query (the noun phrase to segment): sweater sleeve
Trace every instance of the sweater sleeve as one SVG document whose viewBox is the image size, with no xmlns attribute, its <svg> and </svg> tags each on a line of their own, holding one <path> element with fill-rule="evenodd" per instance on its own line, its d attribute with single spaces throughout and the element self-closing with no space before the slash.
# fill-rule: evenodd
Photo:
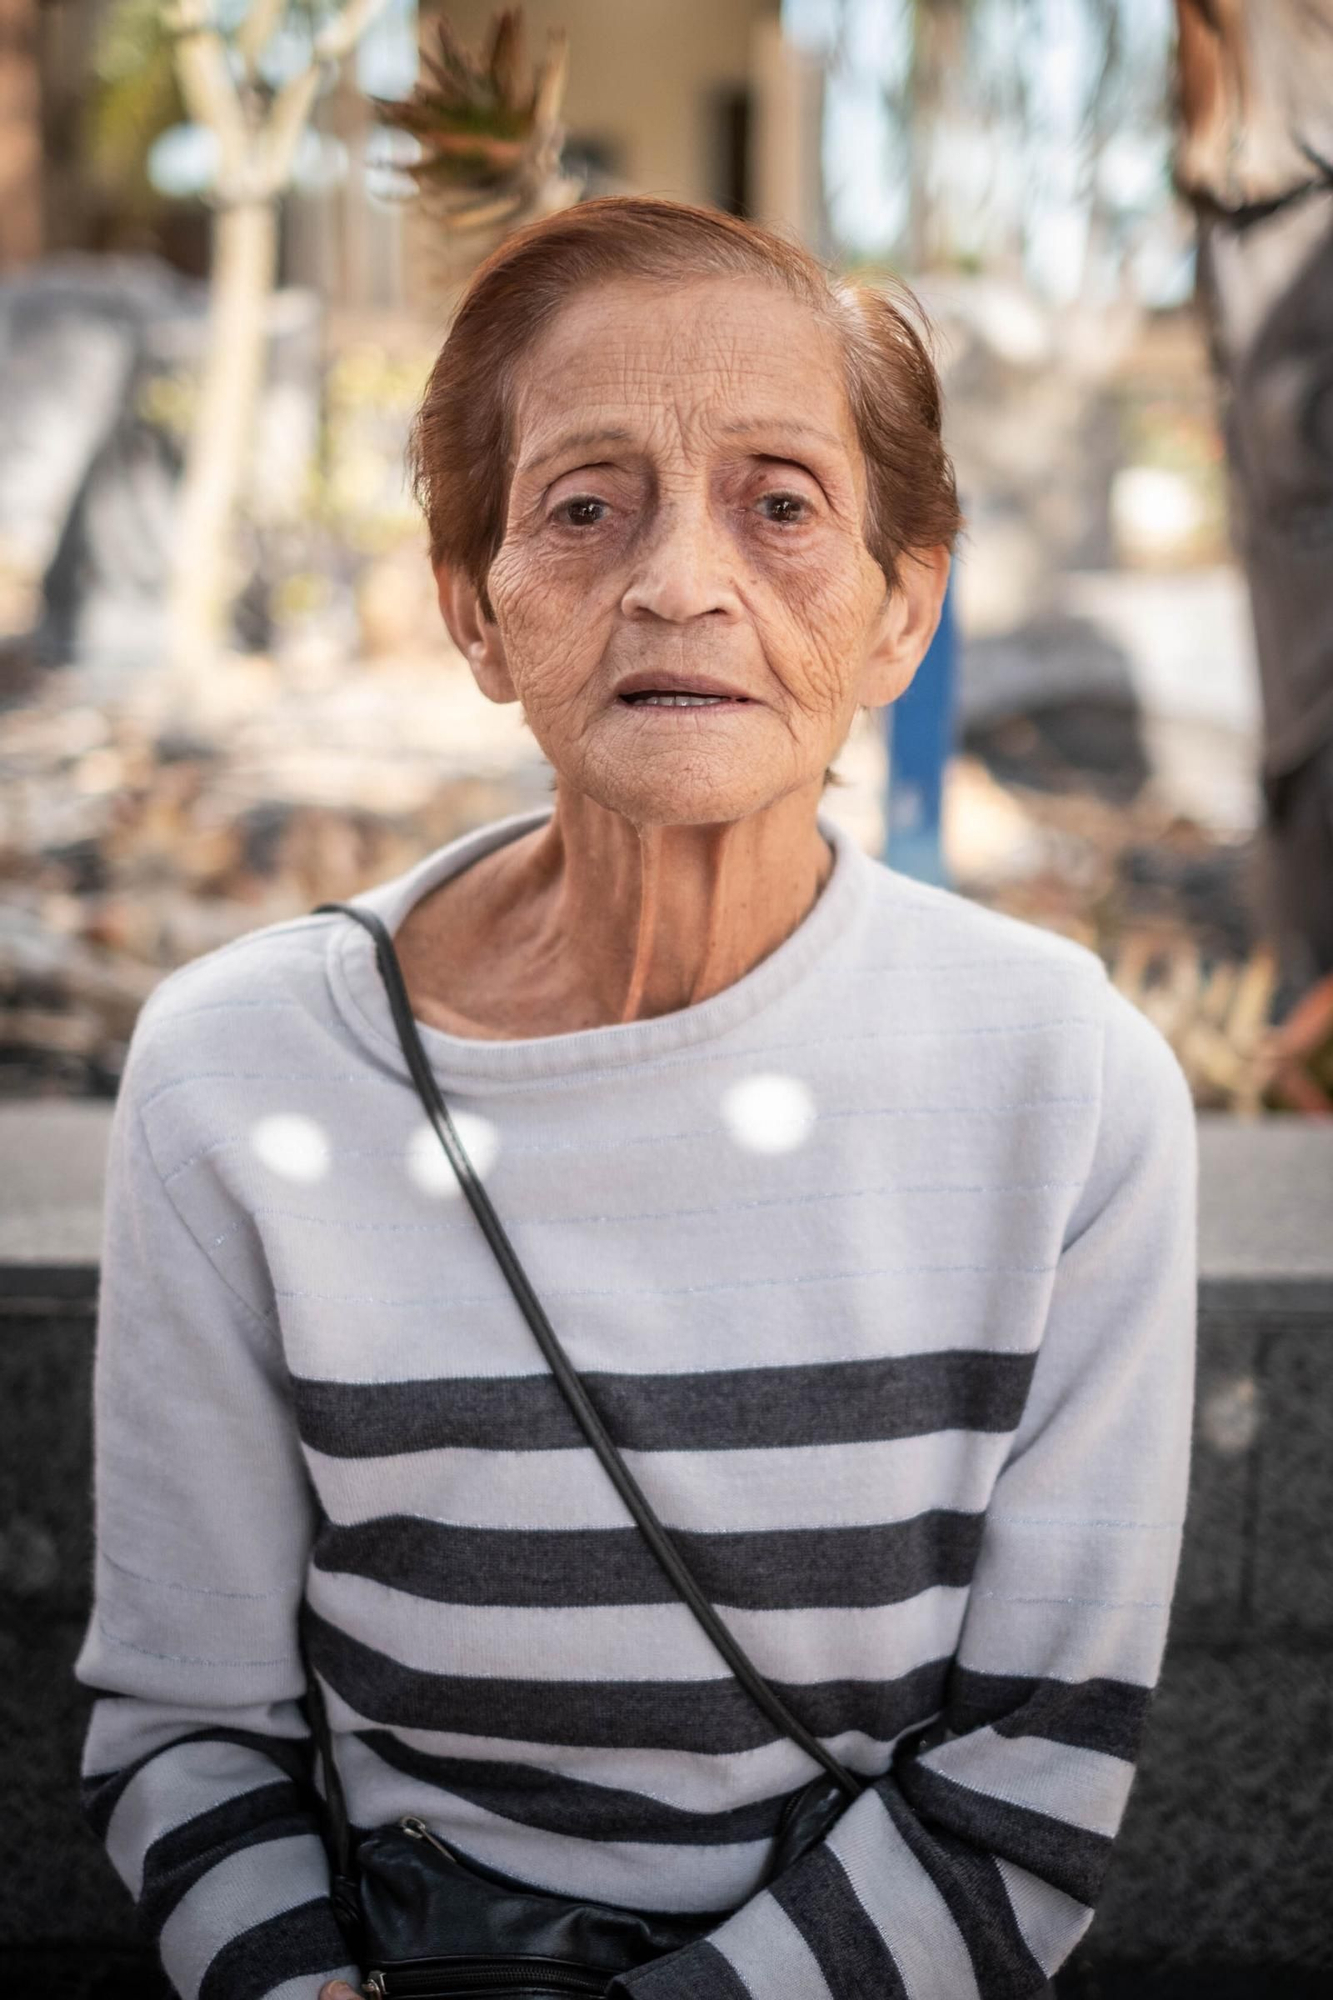
<svg viewBox="0 0 1333 2000">
<path fill-rule="evenodd" d="M 313 1512 L 272 1319 L 228 1282 L 178 1214 L 149 1153 L 137 1102 L 144 1094 L 132 1054 L 113 1122 L 105 1215 L 94 1396 L 96 1559 L 93 1611 L 74 1674 L 96 1693 L 81 1766 L 86 1813 L 138 1905 L 141 1921 L 180 2000 L 315 2000 L 323 1981 L 338 1973 L 356 1980 L 328 1898 L 329 1876 L 311 1788 L 308 1730 L 299 1701 L 306 1685 L 295 1629 Z"/>
<path fill-rule="evenodd" d="M 634 2000 L 838 2000 L 873 1994 L 917 2000 L 1020 2000 L 1039 1991 L 1088 1926 L 1125 1805 L 1151 1692 L 1160 1670 L 1184 1513 L 1192 1407 L 1195 1295 L 1195 1127 L 1186 1083 L 1165 1041 L 1121 996 L 1107 988 L 1102 1103 L 1090 1171 L 1064 1238 L 1026 1409 L 993 1493 L 943 1717 L 843 1814 L 826 1839 L 702 1940 L 619 1981 Z"/>
</svg>

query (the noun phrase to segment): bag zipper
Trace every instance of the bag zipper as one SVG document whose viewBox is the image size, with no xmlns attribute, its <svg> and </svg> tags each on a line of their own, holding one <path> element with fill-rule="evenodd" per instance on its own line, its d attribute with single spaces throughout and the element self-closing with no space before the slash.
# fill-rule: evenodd
<svg viewBox="0 0 1333 2000">
<path fill-rule="evenodd" d="M 412 1838 L 423 1840 L 429 1844 L 448 1861 L 456 1865 L 453 1853 L 431 1830 L 425 1822 L 418 1817 L 409 1815 L 401 1817 L 398 1823 L 401 1829 Z"/>
<path fill-rule="evenodd" d="M 499 1989 L 516 1994 L 570 1993 L 592 1996 L 604 1996 L 611 1977 L 560 1961 L 530 1958 L 470 1965 L 457 1960 L 438 1960 L 373 1970 L 367 1975 L 365 1992 L 369 2000 L 422 2000 Z"/>
</svg>

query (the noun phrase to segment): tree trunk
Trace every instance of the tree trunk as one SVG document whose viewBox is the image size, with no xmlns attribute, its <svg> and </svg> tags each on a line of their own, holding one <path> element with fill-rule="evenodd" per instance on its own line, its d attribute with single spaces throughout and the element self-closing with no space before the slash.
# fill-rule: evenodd
<svg viewBox="0 0 1333 2000">
<path fill-rule="evenodd" d="M 1333 0 L 1177 0 L 1180 135 L 1176 179 L 1197 204 L 1200 294 L 1222 397 L 1235 539 L 1251 593 L 1263 710 L 1262 780 L 1266 807 L 1264 917 L 1289 978 L 1298 989 L 1333 968 L 1333 324 L 1333 196 L 1325 163 L 1333 147 Z"/>
<path fill-rule="evenodd" d="M 911 54 L 907 103 L 909 163 L 908 266 L 912 272 L 925 272 L 949 260 L 949 216 L 941 198 L 936 164 L 942 129 L 955 101 L 956 88 L 965 66 L 967 17 L 967 0 L 916 0 L 910 11 Z"/>
<path fill-rule="evenodd" d="M 268 308 L 276 273 L 277 216 L 274 201 L 253 201 L 220 208 L 214 224 L 213 275 L 207 344 L 182 491 L 176 563 L 170 606 L 169 644 L 173 667 L 186 682 L 205 675 L 227 640 L 227 614 L 232 595 L 232 526 L 236 503 L 245 478 L 265 360 Z"/>
</svg>

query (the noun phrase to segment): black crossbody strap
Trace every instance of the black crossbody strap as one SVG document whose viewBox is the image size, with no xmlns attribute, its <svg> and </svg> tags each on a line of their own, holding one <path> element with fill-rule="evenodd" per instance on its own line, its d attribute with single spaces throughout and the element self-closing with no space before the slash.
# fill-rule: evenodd
<svg viewBox="0 0 1333 2000">
<path fill-rule="evenodd" d="M 315 913 L 344 912 L 370 932 L 405 1061 L 427 1114 L 504 1277 L 573 1414 L 668 1579 L 735 1676 L 765 1716 L 834 1778 L 851 1800 L 861 1795 L 862 1784 L 805 1726 L 756 1667 L 705 1596 L 622 1457 L 557 1336 L 458 1135 L 423 1048 L 390 932 L 376 914 L 348 903 L 329 902 L 317 906 Z"/>
</svg>

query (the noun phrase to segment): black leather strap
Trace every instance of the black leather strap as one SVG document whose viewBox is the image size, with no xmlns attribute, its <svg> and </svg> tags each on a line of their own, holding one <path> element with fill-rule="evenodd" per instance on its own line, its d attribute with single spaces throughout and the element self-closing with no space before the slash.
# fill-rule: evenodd
<svg viewBox="0 0 1333 2000">
<path fill-rule="evenodd" d="M 354 919 L 371 935 L 404 1058 L 424 1108 L 509 1287 L 575 1417 L 667 1577 L 741 1685 L 769 1720 L 826 1770 L 851 1800 L 861 1795 L 863 1785 L 796 1716 L 752 1662 L 699 1587 L 612 1440 L 577 1371 L 570 1362 L 462 1144 L 421 1043 L 390 931 L 373 912 L 347 903 L 330 902 L 317 906 L 315 914 L 340 912 Z"/>
</svg>

